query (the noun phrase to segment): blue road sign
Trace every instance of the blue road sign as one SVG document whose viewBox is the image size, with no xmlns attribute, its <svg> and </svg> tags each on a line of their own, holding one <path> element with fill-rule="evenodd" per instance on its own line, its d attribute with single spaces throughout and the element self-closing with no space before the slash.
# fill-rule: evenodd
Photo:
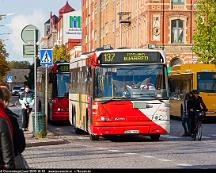
<svg viewBox="0 0 216 173">
<path fill-rule="evenodd" d="M 9 83 L 13 81 L 13 76 L 11 75 L 7 75 L 7 82 Z"/>
<path fill-rule="evenodd" d="M 41 49 L 40 52 L 40 64 L 43 65 L 52 65 L 53 58 L 52 55 L 52 49 Z"/>
</svg>

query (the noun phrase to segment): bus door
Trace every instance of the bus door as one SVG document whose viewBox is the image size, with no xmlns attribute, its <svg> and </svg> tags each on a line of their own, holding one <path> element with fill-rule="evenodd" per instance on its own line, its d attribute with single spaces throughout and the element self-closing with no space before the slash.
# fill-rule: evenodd
<svg viewBox="0 0 216 173">
<path fill-rule="evenodd" d="M 182 113 L 182 107 L 184 98 L 186 93 L 191 91 L 193 87 L 193 74 L 182 74 L 178 75 L 174 75 L 169 77 L 169 81 L 170 95 L 170 115 L 172 115 L 176 116 L 181 117 Z"/>
</svg>

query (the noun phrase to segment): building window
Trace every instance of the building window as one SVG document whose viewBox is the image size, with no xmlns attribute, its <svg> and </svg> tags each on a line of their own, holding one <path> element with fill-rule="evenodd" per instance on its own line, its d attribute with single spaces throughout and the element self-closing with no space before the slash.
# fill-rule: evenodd
<svg viewBox="0 0 216 173">
<path fill-rule="evenodd" d="M 183 64 L 183 60 L 177 57 L 173 58 L 170 62 L 170 67 L 172 67 L 176 65 L 180 65 Z"/>
<path fill-rule="evenodd" d="M 172 0 L 172 3 L 175 4 L 183 4 L 184 2 L 184 0 Z"/>
<path fill-rule="evenodd" d="M 184 41 L 184 21 L 179 19 L 175 20 L 172 20 L 171 23 L 171 43 L 183 43 Z"/>
</svg>

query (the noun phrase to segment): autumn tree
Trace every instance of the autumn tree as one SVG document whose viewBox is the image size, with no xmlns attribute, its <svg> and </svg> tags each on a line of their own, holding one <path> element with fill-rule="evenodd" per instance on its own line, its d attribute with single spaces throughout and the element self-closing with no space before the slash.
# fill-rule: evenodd
<svg viewBox="0 0 216 173">
<path fill-rule="evenodd" d="M 7 53 L 4 45 L 1 39 L 0 40 L 0 80 L 2 80 L 6 74 L 8 70 L 9 72 L 9 67 L 7 62 L 6 59 L 8 57 L 8 53 Z"/>
<path fill-rule="evenodd" d="M 60 45 L 56 45 L 53 50 L 53 63 L 55 63 L 57 61 L 64 60 L 68 62 L 70 61 L 70 54 L 66 46 L 62 44 L 63 45 L 58 46 Z"/>
<path fill-rule="evenodd" d="M 198 57 L 199 61 L 201 61 L 204 63 L 212 63 L 216 64 L 216 1 L 214 0 L 197 0 L 196 7 L 196 31 L 193 38 L 194 41 L 194 45 L 193 50 Z"/>
<path fill-rule="evenodd" d="M 8 62 L 10 69 L 25 69 L 30 68 L 30 64 L 29 61 L 10 61 Z"/>
</svg>

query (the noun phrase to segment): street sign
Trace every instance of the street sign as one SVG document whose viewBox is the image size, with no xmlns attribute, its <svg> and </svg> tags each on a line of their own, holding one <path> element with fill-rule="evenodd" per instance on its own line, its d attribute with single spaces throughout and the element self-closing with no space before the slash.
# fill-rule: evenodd
<svg viewBox="0 0 216 173">
<path fill-rule="evenodd" d="M 39 35 L 39 31 L 36 26 L 32 25 L 28 25 L 26 26 L 25 26 L 21 32 L 21 37 L 23 41 L 24 42 L 26 43 L 24 44 L 29 44 L 33 45 L 38 42 Z"/>
<path fill-rule="evenodd" d="M 23 45 L 23 57 L 26 58 L 33 58 L 35 54 L 33 53 L 35 53 L 34 50 L 34 45 Z M 38 52 L 38 47 L 36 44 L 36 48 L 35 52 L 36 50 L 36 56 Z"/>
<path fill-rule="evenodd" d="M 40 64 L 43 65 L 52 65 L 53 58 L 52 55 L 52 49 L 41 49 L 40 52 Z"/>
<path fill-rule="evenodd" d="M 7 81 L 8 83 L 12 83 L 13 79 L 13 76 L 11 75 L 7 75 Z"/>
</svg>

